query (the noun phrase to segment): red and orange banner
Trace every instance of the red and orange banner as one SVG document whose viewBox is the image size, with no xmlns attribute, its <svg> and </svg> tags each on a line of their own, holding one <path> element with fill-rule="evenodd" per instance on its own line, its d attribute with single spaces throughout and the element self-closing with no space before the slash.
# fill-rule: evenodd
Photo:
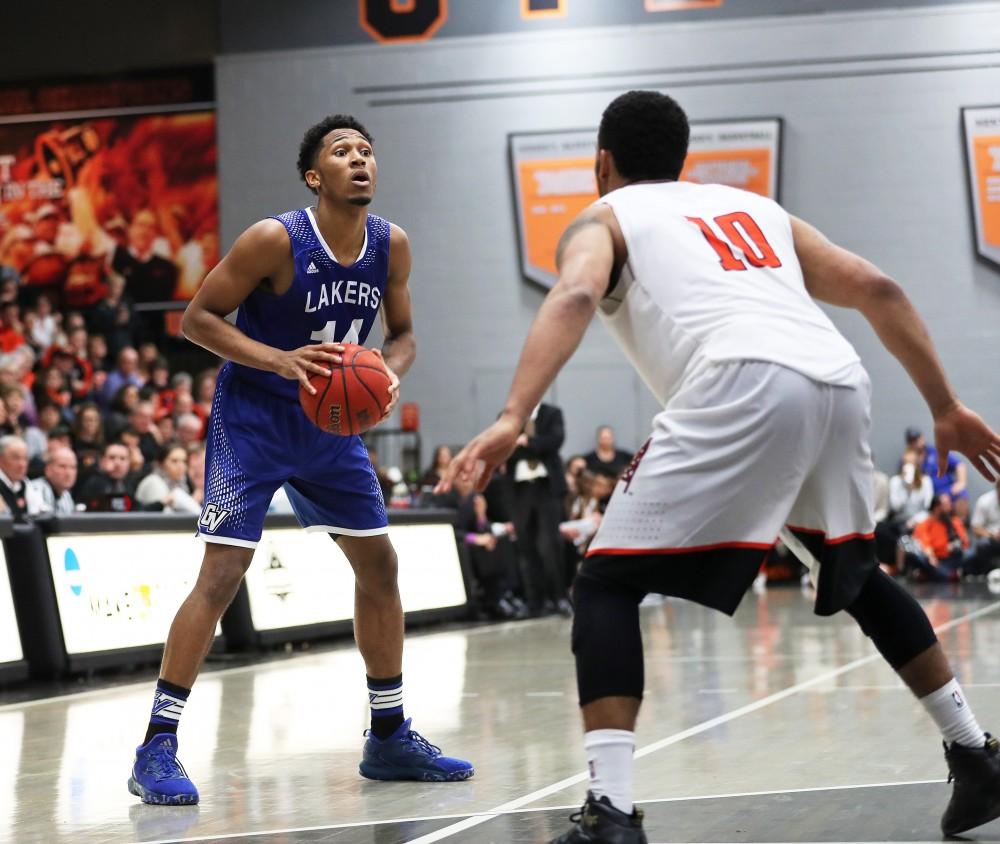
<svg viewBox="0 0 1000 844">
<path fill-rule="evenodd" d="M 596 130 L 575 131 L 512 134 L 509 140 L 522 271 L 526 278 L 545 287 L 551 287 L 557 279 L 555 256 L 558 241 L 569 222 L 598 196 L 594 171 Z M 688 181 L 726 184 L 777 199 L 780 155 L 781 121 L 776 118 L 692 124 L 689 151 L 681 178 Z"/>
<path fill-rule="evenodd" d="M 966 148 L 966 158 L 975 226 L 977 250 L 982 257 L 1000 265 L 1000 106 L 995 107 L 967 108 L 962 110 L 963 124 Z"/>
<path fill-rule="evenodd" d="M 103 299 L 117 282 L 137 304 L 190 299 L 219 256 L 215 112 L 204 107 L 176 106 L 122 114 L 106 111 L 76 112 L 60 116 L 0 118 L 0 264 L 30 298 L 44 292 L 58 307 L 85 308 Z"/>
</svg>

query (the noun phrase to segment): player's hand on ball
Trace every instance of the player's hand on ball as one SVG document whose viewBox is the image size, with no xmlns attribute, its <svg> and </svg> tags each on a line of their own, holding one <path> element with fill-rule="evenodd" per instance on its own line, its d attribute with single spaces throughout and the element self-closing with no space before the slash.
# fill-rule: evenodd
<svg viewBox="0 0 1000 844">
<path fill-rule="evenodd" d="M 458 480 L 473 484 L 477 490 L 484 491 L 493 473 L 513 452 L 522 427 L 522 423 L 504 414 L 492 425 L 476 437 L 455 456 L 435 490 L 436 494 L 450 490 L 454 482 Z"/>
<path fill-rule="evenodd" d="M 319 374 L 328 378 L 331 373 L 328 365 L 339 365 L 342 361 L 341 355 L 345 347 L 338 343 L 320 343 L 307 345 L 290 351 L 280 351 L 274 367 L 275 372 L 285 378 L 298 381 L 309 393 L 315 395 L 317 390 L 309 381 L 310 374 Z"/>
<path fill-rule="evenodd" d="M 987 480 L 993 482 L 995 475 L 1000 477 L 1000 436 L 989 427 L 980 416 L 963 405 L 959 403 L 935 419 L 934 431 L 939 463 L 938 468 L 939 476 L 947 470 L 947 458 L 950 451 L 956 451 L 964 455 Z"/>
</svg>

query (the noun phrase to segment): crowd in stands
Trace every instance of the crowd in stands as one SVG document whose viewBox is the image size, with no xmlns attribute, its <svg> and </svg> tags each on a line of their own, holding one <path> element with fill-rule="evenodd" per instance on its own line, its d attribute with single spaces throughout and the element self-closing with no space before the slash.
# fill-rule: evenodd
<svg viewBox="0 0 1000 844">
<path fill-rule="evenodd" d="M 86 309 L 58 311 L 49 294 L 25 295 L 12 268 L 6 266 L 0 288 L 0 511 L 21 519 L 88 511 L 126 512 L 136 510 L 199 513 L 204 492 L 204 437 L 217 371 L 211 368 L 196 374 L 173 370 L 146 328 L 122 290 L 121 279 L 112 278 L 109 297 Z"/>
<path fill-rule="evenodd" d="M 909 428 L 905 435 L 905 446 L 896 474 L 890 478 L 876 471 L 875 492 L 877 523 L 875 535 L 878 558 L 888 571 L 919 581 L 949 582 L 968 577 L 982 577 L 1000 566 L 1000 478 L 994 488 L 980 496 L 971 508 L 967 489 L 968 469 L 955 454 L 948 455 L 946 471 L 938 475 L 938 454 L 917 428 Z"/>
</svg>

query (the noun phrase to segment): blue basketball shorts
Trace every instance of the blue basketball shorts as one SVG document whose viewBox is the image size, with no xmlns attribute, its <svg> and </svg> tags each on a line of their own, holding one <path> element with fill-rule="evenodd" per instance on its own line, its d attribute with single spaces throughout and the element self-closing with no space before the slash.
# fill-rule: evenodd
<svg viewBox="0 0 1000 844">
<path fill-rule="evenodd" d="M 326 433 L 309 421 L 296 399 L 283 397 L 257 387 L 226 365 L 221 371 L 214 396 L 207 436 L 205 498 L 197 532 L 206 541 L 254 548 L 261 537 L 265 515 L 275 491 L 284 485 L 295 515 L 304 529 L 350 536 L 369 536 L 388 533 L 387 515 L 381 489 L 362 440 L 358 436 L 340 437 Z"/>
</svg>

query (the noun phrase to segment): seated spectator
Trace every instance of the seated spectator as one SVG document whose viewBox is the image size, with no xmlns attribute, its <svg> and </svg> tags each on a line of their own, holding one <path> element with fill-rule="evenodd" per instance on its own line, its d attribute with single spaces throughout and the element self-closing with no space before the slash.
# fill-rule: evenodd
<svg viewBox="0 0 1000 844">
<path fill-rule="evenodd" d="M 597 429 L 596 440 L 596 449 L 584 456 L 587 469 L 594 473 L 602 472 L 616 477 L 627 468 L 632 459 L 632 454 L 616 447 L 613 427 L 605 425 Z"/>
<path fill-rule="evenodd" d="M 15 520 L 22 521 L 27 516 L 26 493 L 26 478 L 28 466 L 28 456 L 27 447 L 23 439 L 17 436 L 7 435 L 0 438 L 0 500 L 2 500 L 2 511 L 12 515 Z"/>
<path fill-rule="evenodd" d="M 151 401 L 139 401 L 132 410 L 129 417 L 129 427 L 139 435 L 139 447 L 147 464 L 153 463 L 156 459 L 161 446 L 161 441 L 159 437 L 159 430 L 155 423 L 155 415 L 156 411 L 155 404 Z"/>
<path fill-rule="evenodd" d="M 935 495 L 948 494 L 953 501 L 968 496 L 967 487 L 967 468 L 956 453 L 949 453 L 947 457 L 946 471 L 938 476 L 938 454 L 935 446 L 928 444 L 919 429 L 912 427 L 906 430 L 907 446 L 922 455 L 924 474 L 931 478 Z"/>
<path fill-rule="evenodd" d="M 984 574 L 1000 566 L 1000 479 L 998 479 L 995 487 L 978 498 L 973 512 L 971 524 L 975 539 L 975 574 Z"/>
<path fill-rule="evenodd" d="M 77 500 L 85 504 L 88 511 L 99 512 L 130 512 L 134 507 L 135 480 L 130 471 L 130 458 L 129 449 L 120 442 L 111 442 L 104 447 L 100 463 L 100 469 L 91 475 L 81 488 L 76 496 Z"/>
<path fill-rule="evenodd" d="M 194 413 L 185 413 L 177 418 L 175 424 L 177 440 L 189 448 L 201 441 L 203 432 L 203 424 L 200 418 Z"/>
<path fill-rule="evenodd" d="M 109 406 L 127 384 L 137 388 L 142 386 L 142 380 L 138 372 L 139 357 L 137 351 L 131 347 L 124 347 L 118 354 L 116 368 L 109 372 L 102 391 L 101 398 L 105 407 Z"/>
<path fill-rule="evenodd" d="M 175 393 L 170 383 L 170 368 L 167 359 L 159 356 L 152 364 L 150 368 L 150 376 L 145 386 L 153 389 L 158 414 L 164 414 L 173 415 L 173 409 Z"/>
<path fill-rule="evenodd" d="M 135 498 L 143 510 L 156 510 L 168 513 L 179 513 L 200 514 L 202 505 L 193 498 L 187 481 L 188 455 L 184 447 L 177 443 L 161 447 L 156 459 L 156 468 L 140 481 L 136 489 Z"/>
<path fill-rule="evenodd" d="M 931 503 L 930 515 L 916 526 L 912 536 L 913 544 L 906 550 L 905 559 L 906 568 L 915 579 L 941 582 L 956 581 L 960 578 L 967 559 L 969 544 L 968 536 L 962 522 L 953 515 L 953 505 L 947 493 L 934 497 Z"/>
<path fill-rule="evenodd" d="M 55 341 L 62 319 L 62 315 L 54 311 L 51 297 L 43 293 L 36 300 L 34 310 L 30 313 L 31 319 L 31 327 L 29 331 L 29 338 L 33 345 L 43 351 L 49 348 Z"/>
<path fill-rule="evenodd" d="M 903 456 L 899 473 L 889 479 L 889 515 L 877 523 L 875 530 L 876 556 L 883 565 L 894 567 L 899 565 L 898 544 L 901 537 L 908 535 L 919 522 L 925 518 L 934 494 L 931 479 L 924 473 L 922 456 L 917 450 L 908 449 Z"/>
<path fill-rule="evenodd" d="M 28 449 L 29 461 L 42 456 L 48 451 L 48 434 L 54 429 L 62 424 L 62 416 L 61 409 L 51 401 L 44 401 L 39 405 L 38 422 L 37 426 L 28 426 L 22 433 Z"/>
<path fill-rule="evenodd" d="M 8 302 L 0 306 L 0 352 L 9 353 L 28 343 L 24 335 L 24 326 L 20 318 L 19 307 L 16 302 Z"/>
<path fill-rule="evenodd" d="M 188 463 L 187 476 L 191 491 L 191 497 L 200 505 L 204 504 L 205 486 L 205 446 L 202 442 L 188 451 Z"/>
<path fill-rule="evenodd" d="M 121 387 L 114 397 L 105 419 L 105 431 L 108 439 L 115 439 L 129 423 L 129 419 L 134 409 L 140 401 L 140 395 L 139 388 L 133 384 L 126 384 Z"/>
<path fill-rule="evenodd" d="M 429 487 L 431 492 L 441 479 L 452 459 L 452 452 L 448 445 L 438 445 L 434 451 L 431 464 L 421 477 L 420 484 L 422 490 Z"/>
<path fill-rule="evenodd" d="M 141 436 L 133 427 L 127 427 L 119 434 L 119 441 L 126 446 L 129 452 L 129 463 L 130 471 L 137 480 L 145 476 L 152 469 L 152 461 L 147 462 L 141 447 Z"/>
<path fill-rule="evenodd" d="M 466 489 L 459 510 L 458 529 L 459 535 L 469 551 L 470 562 L 475 581 L 474 596 L 481 614 L 495 618 L 514 618 L 521 614 L 517 606 L 510 600 L 511 576 L 515 563 L 515 553 L 510 540 L 512 525 L 490 522 L 487 513 L 487 503 L 483 494 L 473 493 L 466 483 L 458 482 Z"/>
<path fill-rule="evenodd" d="M 43 368 L 33 384 L 32 391 L 36 410 L 47 402 L 52 402 L 59 406 L 63 411 L 67 411 L 72 401 L 72 395 L 67 378 L 61 370 L 54 366 L 49 366 Z"/>
<path fill-rule="evenodd" d="M 33 415 L 28 414 L 26 408 L 25 394 L 23 388 L 17 384 L 6 384 L 0 387 L 0 400 L 5 406 L 7 422 L 12 431 L 21 431 L 36 421 Z"/>
<path fill-rule="evenodd" d="M 155 424 L 159 442 L 164 443 L 173 442 L 177 440 L 176 431 L 176 424 L 174 418 L 166 413 L 159 411 Z"/>
<path fill-rule="evenodd" d="M 93 385 L 93 371 L 90 363 L 86 359 L 77 357 L 74 351 L 66 344 L 57 344 L 49 347 L 42 359 L 42 366 L 52 366 L 61 372 L 70 391 L 73 400 L 81 400 L 86 398 L 91 392 Z"/>
<path fill-rule="evenodd" d="M 202 371 L 194 381 L 192 393 L 195 410 L 207 422 L 210 415 L 218 373 L 216 368 Z"/>
<path fill-rule="evenodd" d="M 105 443 L 104 426 L 103 420 L 98 406 L 91 402 L 83 404 L 79 407 L 72 427 L 73 447 L 77 454 L 80 465 L 81 475 L 89 471 L 90 467 L 96 466 L 98 462 Z"/>
<path fill-rule="evenodd" d="M 71 494 L 77 478 L 77 458 L 73 451 L 66 447 L 59 447 L 50 450 L 45 457 L 45 467 L 43 477 L 27 482 L 26 499 L 28 517 L 34 517 L 52 515 L 60 516 L 72 514 L 76 511 L 76 506 Z"/>
<path fill-rule="evenodd" d="M 87 339 L 86 350 L 88 359 L 95 373 L 100 372 L 105 373 L 105 380 L 108 366 L 108 346 L 106 338 L 102 335 L 98 334 L 88 334 Z"/>
</svg>

